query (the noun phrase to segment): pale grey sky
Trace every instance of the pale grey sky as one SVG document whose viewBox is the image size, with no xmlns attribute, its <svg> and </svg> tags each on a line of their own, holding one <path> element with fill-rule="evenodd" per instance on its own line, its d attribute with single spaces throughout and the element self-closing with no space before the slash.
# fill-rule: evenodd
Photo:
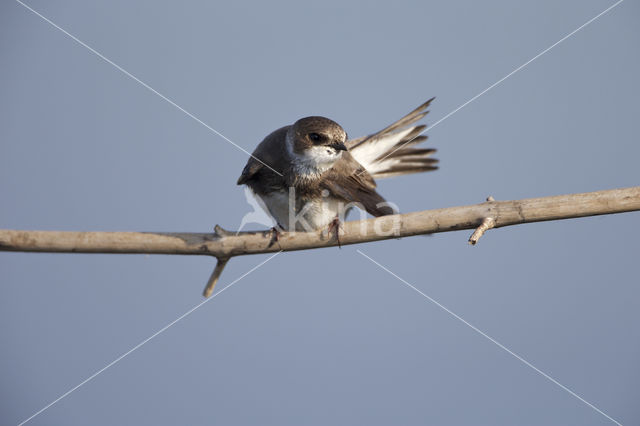
<svg viewBox="0 0 640 426">
<path fill-rule="evenodd" d="M 640 325 L 638 263 L 639 213 L 526 225 L 490 231 L 475 248 L 467 245 L 468 231 L 355 246 L 281 254 L 30 421 L 29 425 L 112 425 L 116 424 L 315 425 L 605 425 L 614 423 L 403 284 L 355 251 L 362 251 L 622 424 L 640 423 Z M 30 1 L 31 7 L 250 152 L 268 132 L 306 115 L 323 115 L 338 121 L 353 138 L 382 128 L 432 96 L 436 96 L 427 124 L 443 117 L 610 6 L 614 1 L 581 1 L 280 2 Z M 61 32 L 15 1 L 0 3 L 0 228 L 70 230 L 208 231 L 217 223 L 233 230 L 250 208 L 236 182 L 247 155 Z M 405 212 L 475 203 L 490 195 L 503 200 L 639 185 L 637 129 L 640 64 L 640 5 L 627 0 L 428 132 L 428 146 L 439 148 L 440 171 L 381 181 L 380 192 Z M 214 261 L 195 257 L 1 253 L 0 258 L 0 424 L 18 424 L 202 301 L 201 293 Z M 266 259 L 265 255 L 232 259 L 219 284 L 221 289 Z"/>
</svg>

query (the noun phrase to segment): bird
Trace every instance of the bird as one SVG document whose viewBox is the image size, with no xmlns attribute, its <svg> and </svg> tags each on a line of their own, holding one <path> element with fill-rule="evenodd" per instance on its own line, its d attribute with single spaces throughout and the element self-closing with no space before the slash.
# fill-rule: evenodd
<svg viewBox="0 0 640 426">
<path fill-rule="evenodd" d="M 350 140 L 343 127 L 329 118 L 318 116 L 305 117 L 272 132 L 260 142 L 248 160 L 237 182 L 238 185 L 246 185 L 257 198 L 277 225 L 273 231 L 311 232 L 324 228 L 332 229 L 339 226 L 349 212 L 356 207 L 376 217 L 398 213 L 394 205 L 386 201 L 376 190 L 376 179 L 430 171 L 438 169 L 438 160 L 432 157 L 436 149 L 414 147 L 428 138 L 423 133 L 427 125 L 416 123 L 426 115 L 433 97 L 403 117 L 376 133 Z"/>
</svg>

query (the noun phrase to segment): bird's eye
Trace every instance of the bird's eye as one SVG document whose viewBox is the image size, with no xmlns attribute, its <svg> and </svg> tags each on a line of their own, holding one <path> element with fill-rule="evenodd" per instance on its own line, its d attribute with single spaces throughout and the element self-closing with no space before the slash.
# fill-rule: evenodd
<svg viewBox="0 0 640 426">
<path fill-rule="evenodd" d="M 321 139 L 321 135 L 317 133 L 310 133 L 308 136 L 311 141 L 315 142 L 319 142 Z"/>
</svg>

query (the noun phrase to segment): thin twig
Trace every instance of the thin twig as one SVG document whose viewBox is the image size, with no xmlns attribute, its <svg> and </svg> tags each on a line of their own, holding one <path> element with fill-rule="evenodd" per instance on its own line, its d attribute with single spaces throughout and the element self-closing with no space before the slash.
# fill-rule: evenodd
<svg viewBox="0 0 640 426">
<path fill-rule="evenodd" d="M 482 220 L 482 222 L 476 229 L 471 236 L 468 241 L 470 245 L 475 245 L 478 241 L 484 234 L 487 230 L 493 228 L 495 224 L 495 220 L 491 217 L 487 217 Z"/>
<path fill-rule="evenodd" d="M 208 298 L 213 292 L 216 284 L 224 268 L 228 262 L 230 258 L 218 258 L 216 265 L 209 279 L 203 292 L 203 297 Z"/>
</svg>

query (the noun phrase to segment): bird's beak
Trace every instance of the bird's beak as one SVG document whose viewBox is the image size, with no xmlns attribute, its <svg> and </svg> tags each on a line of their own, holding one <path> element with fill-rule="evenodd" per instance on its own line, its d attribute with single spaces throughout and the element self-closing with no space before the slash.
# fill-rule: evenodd
<svg viewBox="0 0 640 426">
<path fill-rule="evenodd" d="M 345 143 L 338 142 L 331 145 L 329 145 L 337 151 L 347 151 L 347 147 L 343 144 Z"/>
</svg>

